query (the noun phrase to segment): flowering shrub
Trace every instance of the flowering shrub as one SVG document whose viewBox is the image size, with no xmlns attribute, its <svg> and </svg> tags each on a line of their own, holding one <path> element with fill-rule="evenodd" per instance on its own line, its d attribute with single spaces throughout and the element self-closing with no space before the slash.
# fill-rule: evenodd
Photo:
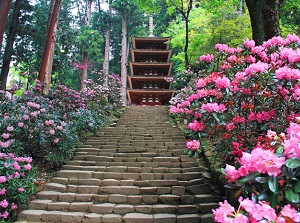
<svg viewBox="0 0 300 223">
<path fill-rule="evenodd" d="M 0 152 L 0 163 L 1 161 L 0 170 L 0 222 L 10 222 L 23 207 L 25 206 L 29 196 L 35 192 L 35 186 L 33 182 L 35 181 L 35 172 L 31 164 L 33 158 L 29 157 L 17 157 L 12 153 L 8 155 Z"/>
<path fill-rule="evenodd" d="M 230 183 L 229 188 L 239 189 L 236 194 L 245 196 L 253 200 L 240 200 L 240 208 L 236 211 L 226 202 L 220 203 L 221 207 L 214 211 L 216 222 L 299 222 L 300 215 L 292 206 L 298 207 L 300 190 L 300 176 L 299 137 L 300 133 L 299 116 L 300 106 L 299 102 L 300 86 L 300 39 L 295 35 L 288 35 L 286 39 L 275 37 L 265 42 L 260 46 L 255 46 L 254 41 L 246 40 L 242 47 L 232 48 L 225 44 L 216 44 L 216 55 L 207 55 L 201 56 L 198 63 L 200 67 L 206 66 L 206 70 L 200 69 L 199 76 L 190 85 L 190 91 L 183 94 L 179 98 L 170 108 L 170 113 L 177 118 L 184 118 L 188 120 L 188 128 L 187 153 L 192 156 L 197 156 L 202 148 L 206 146 L 213 146 L 215 156 L 227 163 L 226 167 L 223 171 Z M 198 140 L 200 144 L 197 150 L 190 143 Z M 278 136 L 277 132 L 285 132 L 287 128 L 287 135 L 283 133 Z"/>
<path fill-rule="evenodd" d="M 0 152 L 8 153 L 13 152 L 17 155 L 22 155 L 26 154 L 31 156 L 35 159 L 46 159 L 56 165 L 60 165 L 70 159 L 76 146 L 80 144 L 79 137 L 80 134 L 93 133 L 101 126 L 109 121 L 109 116 L 120 109 L 120 95 L 117 90 L 120 85 L 117 78 L 111 77 L 108 80 L 108 88 L 113 85 L 114 93 L 107 89 L 102 92 L 103 87 L 93 82 L 85 92 L 77 92 L 62 85 L 58 85 L 50 92 L 48 96 L 41 96 L 39 90 L 42 85 L 38 82 L 36 87 L 29 91 L 25 91 L 22 96 L 11 99 L 5 96 L 4 92 L 0 92 L 0 129 L 2 133 L 0 136 Z"/>
<path fill-rule="evenodd" d="M 276 37 L 259 46 L 255 46 L 254 41 L 246 40 L 241 48 L 232 48 L 224 44 L 216 44 L 216 55 L 205 55 L 200 57 L 199 66 L 203 68 L 206 63 L 206 70 L 201 69 L 198 77 L 190 85 L 184 93 L 171 100 L 172 105 L 169 112 L 174 116 L 187 118 L 190 124 L 188 134 L 190 138 L 204 142 L 208 142 L 213 145 L 218 156 L 224 156 L 232 162 L 246 150 L 251 150 L 257 143 L 260 137 L 266 133 L 269 128 L 277 132 L 283 132 L 291 121 L 295 120 L 300 109 L 299 98 L 299 81 L 300 69 L 299 49 L 300 39 L 294 35 L 289 35 L 286 40 Z"/>
</svg>

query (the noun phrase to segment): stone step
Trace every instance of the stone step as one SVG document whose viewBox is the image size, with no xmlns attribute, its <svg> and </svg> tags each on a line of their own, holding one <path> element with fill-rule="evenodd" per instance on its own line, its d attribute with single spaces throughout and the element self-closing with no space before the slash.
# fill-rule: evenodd
<svg viewBox="0 0 300 223">
<path fill-rule="evenodd" d="M 126 213 L 125 215 L 117 214 L 98 214 L 94 213 L 72 212 L 55 211 L 33 210 L 25 210 L 19 215 L 23 220 L 16 221 L 19 223 L 36 222 L 71 223 L 121 223 L 178 223 L 213 223 L 212 214 L 203 215 L 197 214 L 173 214 L 165 213 L 147 214 L 132 212 L 134 213 Z"/>
<path fill-rule="evenodd" d="M 133 160 L 137 158 L 132 158 L 131 162 L 127 159 L 129 161 L 125 162 L 124 163 L 123 158 L 119 158 L 120 161 L 107 162 L 103 161 L 95 161 L 77 160 L 73 160 L 68 162 L 67 164 L 69 165 L 73 165 L 78 166 L 78 165 L 85 166 L 104 166 L 102 165 L 109 166 L 118 166 L 137 167 L 161 167 L 176 168 L 180 167 L 184 168 L 191 167 L 196 167 L 199 165 L 195 162 L 146 162 L 138 162 Z M 117 158 L 114 160 L 118 160 Z"/>
<path fill-rule="evenodd" d="M 53 183 L 55 182 L 45 184 L 45 190 L 47 191 L 68 192 L 82 194 L 113 194 L 136 195 L 161 195 L 166 194 L 166 191 L 179 191 L 176 193 L 185 194 L 192 194 L 196 195 L 202 194 L 206 194 L 211 192 L 211 186 L 205 183 L 190 185 L 184 185 L 189 183 L 187 182 L 182 182 L 175 180 L 160 180 L 138 181 L 127 181 L 125 185 L 117 185 L 121 183 L 119 181 L 107 179 L 102 181 L 101 183 L 108 186 L 103 186 L 80 184 L 69 184 Z M 93 182 L 98 182 L 93 179 Z M 166 190 L 161 190 L 162 187 Z"/>
<path fill-rule="evenodd" d="M 66 170 L 81 170 L 97 172 L 97 171 L 106 172 L 121 172 L 142 173 L 183 173 L 194 172 L 198 172 L 198 173 L 203 171 L 203 168 L 198 167 L 182 168 L 156 167 L 138 167 L 118 166 L 91 166 L 71 165 L 64 165 L 63 169 Z"/>
<path fill-rule="evenodd" d="M 161 187 L 157 189 L 161 194 L 160 196 L 155 195 L 135 195 L 113 194 L 81 194 L 68 192 L 48 191 L 42 191 L 37 194 L 37 200 L 31 202 L 35 203 L 42 202 L 40 203 L 51 202 L 70 202 L 68 203 L 77 202 L 92 202 L 95 204 L 103 203 L 130 204 L 136 205 L 139 204 L 153 204 L 153 201 L 157 200 L 162 196 L 164 196 L 169 193 L 177 192 L 177 188 L 175 188 L 175 191 L 169 188 Z M 202 208 L 206 209 L 212 205 L 215 205 L 213 196 L 209 194 L 203 194 L 201 195 L 178 195 L 180 198 L 180 204 L 196 204 L 201 205 L 203 204 Z M 168 199 L 168 197 L 161 197 L 164 202 L 171 202 L 173 198 Z M 174 195 L 173 193 L 169 195 Z"/>
<path fill-rule="evenodd" d="M 75 202 L 77 201 L 69 202 L 60 201 L 44 200 L 35 200 L 29 203 L 28 208 L 32 210 L 39 210 L 73 212 L 90 212 L 100 214 L 124 214 L 134 212 L 149 214 L 154 213 L 164 213 L 189 214 L 200 213 L 204 214 L 211 213 L 211 209 L 208 208 L 214 208 L 218 207 L 218 203 L 202 204 L 180 204 L 181 196 L 171 195 L 164 195 L 157 197 L 148 195 L 150 196 L 144 196 L 140 198 L 141 202 L 140 204 L 135 204 L 123 203 L 118 200 L 118 196 L 110 197 L 108 198 L 108 202 L 97 204 L 93 203 L 92 201 L 88 202 Z"/>
</svg>

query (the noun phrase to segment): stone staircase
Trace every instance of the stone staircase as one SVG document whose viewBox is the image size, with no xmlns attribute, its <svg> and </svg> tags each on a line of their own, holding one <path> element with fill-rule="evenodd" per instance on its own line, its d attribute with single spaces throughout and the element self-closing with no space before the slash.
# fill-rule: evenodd
<svg viewBox="0 0 300 223">
<path fill-rule="evenodd" d="M 185 140 L 180 130 L 171 126 L 168 122 L 168 108 L 164 106 L 147 107 L 137 106 L 132 106 L 126 108 L 116 126 L 99 130 L 95 136 L 89 138 L 70 161 L 60 170 L 50 183 L 46 184 L 44 190 L 36 194 L 36 199 L 31 201 L 27 210 L 23 211 L 19 216 L 18 222 L 88 223 L 210 223 L 214 222 L 212 218 L 211 209 L 216 208 L 217 204 L 210 193 L 211 187 L 205 177 L 207 172 L 202 160 L 198 160 L 199 164 L 193 159 L 184 154 Z"/>
</svg>

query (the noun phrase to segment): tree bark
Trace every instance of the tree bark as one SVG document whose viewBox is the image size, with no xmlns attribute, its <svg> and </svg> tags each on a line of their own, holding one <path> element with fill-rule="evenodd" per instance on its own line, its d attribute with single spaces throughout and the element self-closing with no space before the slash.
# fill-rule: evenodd
<svg viewBox="0 0 300 223">
<path fill-rule="evenodd" d="M 55 29 L 57 22 L 60 6 L 61 0 L 55 0 L 55 4 L 53 10 L 52 16 L 50 20 L 49 26 L 47 32 L 47 36 L 42 59 L 38 77 L 38 79 L 43 85 L 45 81 L 45 74 L 46 76 L 48 62 L 51 52 L 51 47 L 53 39 L 54 33 L 55 33 Z"/>
<path fill-rule="evenodd" d="M 12 0 L 3 0 L 1 1 L 0 2 L 0 33 L 0 51 L 1 53 L 3 37 L 7 20 L 9 12 L 11 6 Z"/>
<path fill-rule="evenodd" d="M 261 45 L 265 41 L 275 36 L 280 36 L 281 34 L 279 23 L 280 15 L 279 17 L 280 4 L 279 0 L 246 0 L 246 4 L 250 15 L 251 24 L 252 28 L 252 37 L 256 44 L 257 45 Z"/>
<path fill-rule="evenodd" d="M 262 12 L 263 16 L 264 36 L 264 40 L 266 40 L 270 39 L 275 36 L 281 36 L 281 32 L 279 24 L 279 13 L 280 7 L 279 9 L 280 3 L 279 5 L 279 0 L 264 0 L 265 4 Z"/>
<path fill-rule="evenodd" d="M 264 3 L 263 5 L 263 0 L 246 0 L 246 4 L 249 12 L 251 22 L 252 32 L 252 39 L 255 41 L 256 45 L 259 45 L 263 43 L 264 39 L 264 32 L 263 19 L 262 10 Z"/>
<path fill-rule="evenodd" d="M 50 53 L 46 67 L 45 82 L 44 80 L 43 94 L 47 95 L 50 89 L 51 77 L 53 62 L 55 48 L 56 38 L 56 33 L 58 20 L 56 20 L 56 21 L 52 38 L 51 39 Z M 53 16 L 54 8 L 55 4 L 55 0 L 51 0 L 49 13 L 48 20 L 47 31 L 46 35 L 47 35 L 49 27 L 50 27 L 51 20 Z"/>
<path fill-rule="evenodd" d="M 83 56 L 83 67 L 81 75 L 81 82 L 80 91 L 84 91 L 86 87 L 86 85 L 85 81 L 87 80 L 88 60 L 88 52 L 86 51 L 84 51 Z M 92 25 L 91 24 L 91 16 L 92 0 L 88 0 L 86 11 L 86 14 L 85 23 L 88 26 Z"/>
<path fill-rule="evenodd" d="M 14 51 L 13 46 L 15 40 L 18 27 L 19 23 L 19 18 L 21 14 L 21 10 L 22 0 L 16 0 L 14 7 L 11 24 L 9 30 L 8 36 L 7 38 L 5 50 L 3 58 L 3 63 L 1 71 L 1 78 L 0 76 L 1 88 L 2 90 L 6 90 L 7 79 L 10 67 L 11 59 Z"/>
<path fill-rule="evenodd" d="M 104 86 L 107 87 L 108 85 L 107 80 L 107 76 L 109 73 L 109 63 L 110 45 L 110 37 L 111 23 L 110 16 L 111 18 L 111 13 L 110 2 L 109 4 L 107 26 L 105 42 L 105 50 L 103 66 L 104 80 Z"/>
<path fill-rule="evenodd" d="M 122 85 L 121 90 L 121 95 L 124 107 L 127 104 L 126 97 L 127 77 L 127 69 L 126 65 L 127 59 L 127 12 L 125 8 L 122 13 L 122 38 L 121 61 L 121 81 Z"/>
</svg>

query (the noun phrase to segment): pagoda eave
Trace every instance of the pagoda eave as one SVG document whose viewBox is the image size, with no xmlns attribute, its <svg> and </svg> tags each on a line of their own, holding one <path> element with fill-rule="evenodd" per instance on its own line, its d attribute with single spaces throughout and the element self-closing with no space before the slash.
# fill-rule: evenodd
<svg viewBox="0 0 300 223">
<path fill-rule="evenodd" d="M 173 96 L 174 94 L 174 90 L 141 90 L 131 89 L 127 89 L 127 95 L 131 103 L 141 105 L 167 105 Z M 150 96 L 152 99 L 153 100 L 149 100 Z M 145 97 L 147 100 L 143 101 Z"/>
<path fill-rule="evenodd" d="M 148 63 L 142 62 L 144 63 L 138 62 L 130 62 L 129 65 L 130 65 L 131 75 L 136 76 L 140 75 L 139 74 L 139 70 L 151 69 L 154 70 L 159 70 L 163 71 L 162 77 L 163 76 L 169 76 L 171 75 L 171 71 L 173 66 L 173 62 L 155 63 Z M 143 73 L 142 75 L 144 75 Z"/>
</svg>

